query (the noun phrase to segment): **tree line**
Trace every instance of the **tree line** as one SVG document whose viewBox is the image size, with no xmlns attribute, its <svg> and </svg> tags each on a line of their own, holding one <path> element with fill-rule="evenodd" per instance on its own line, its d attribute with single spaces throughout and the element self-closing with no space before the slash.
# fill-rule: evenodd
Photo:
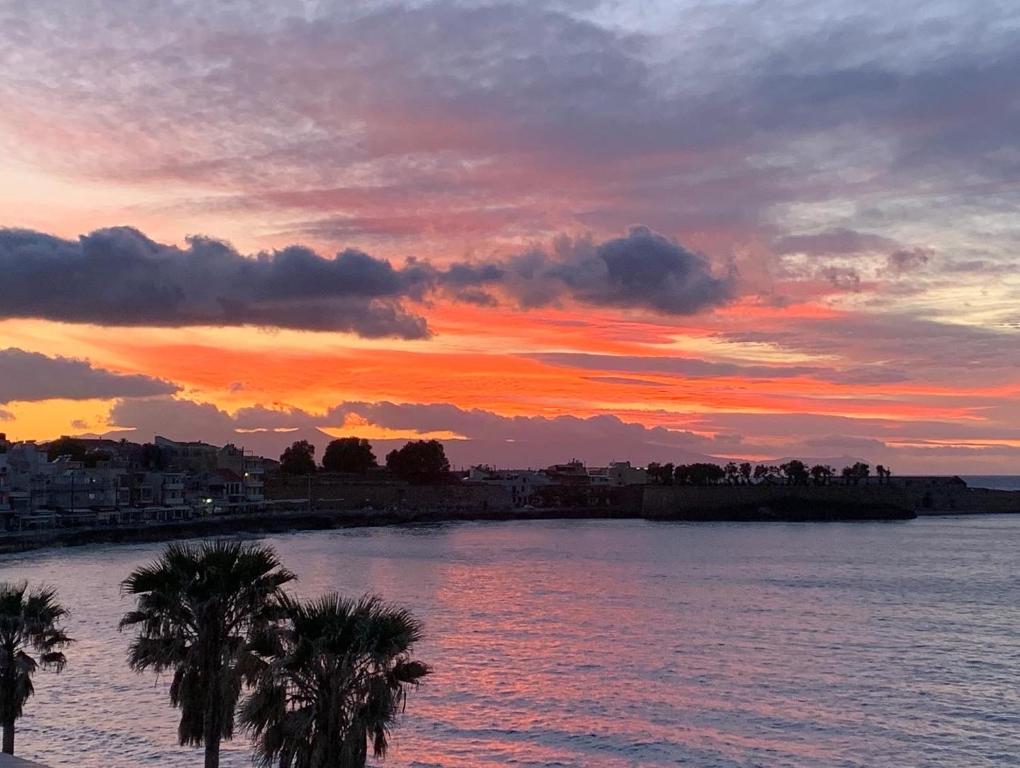
<svg viewBox="0 0 1020 768">
<path fill-rule="evenodd" d="M 449 477 L 450 465 L 441 442 L 434 440 L 410 441 L 403 446 L 388 453 L 385 459 L 386 469 L 399 478 L 415 484 L 441 483 Z M 357 474 L 364 474 L 379 466 L 372 445 L 366 438 L 345 437 L 333 440 L 327 446 L 321 462 L 321 471 Z M 287 447 L 280 457 L 280 472 L 293 475 L 310 475 L 320 470 L 315 460 L 316 446 L 305 440 L 300 440 Z"/>
<path fill-rule="evenodd" d="M 746 485 L 768 483 L 795 485 L 827 485 L 840 481 L 847 485 L 856 484 L 871 476 L 871 466 L 863 462 L 856 462 L 837 471 L 834 467 L 824 464 L 809 466 L 801 460 L 794 459 L 778 465 L 729 462 L 724 465 L 702 462 L 688 464 L 650 463 L 646 468 L 650 481 L 664 485 Z M 327 445 L 320 466 L 315 461 L 316 447 L 306 440 L 294 442 L 280 457 L 280 470 L 286 474 L 307 475 L 320 471 L 363 474 L 379 466 L 371 444 L 366 438 L 345 437 L 334 440 Z M 417 440 L 390 452 L 385 459 L 386 469 L 398 477 L 412 483 L 421 484 L 441 482 L 449 478 L 450 467 L 443 445 L 437 440 Z M 892 471 L 880 464 L 874 468 L 880 483 L 886 481 L 892 476 Z"/>
<path fill-rule="evenodd" d="M 355 600 L 332 593 L 310 600 L 295 599 L 283 588 L 296 577 L 283 567 L 271 547 L 230 542 L 210 542 L 199 544 L 169 544 L 157 560 L 132 572 L 122 583 L 122 591 L 135 599 L 135 607 L 121 618 L 120 629 L 134 631 L 127 661 L 132 669 L 171 675 L 170 703 L 180 711 L 179 744 L 204 747 L 204 768 L 218 768 L 221 741 L 232 739 L 237 725 L 252 737 L 255 762 L 267 768 L 364 768 L 370 751 L 376 758 L 385 756 L 391 732 L 409 694 L 432 670 L 412 655 L 412 648 L 422 637 L 422 624 L 408 611 L 367 595 Z M 74 642 L 61 627 L 68 614 L 52 589 L 0 582 L 0 724 L 3 730 L 3 753 L 14 754 L 15 723 L 34 691 L 32 678 L 39 668 L 60 672 L 68 662 L 63 652 Z"/>
<path fill-rule="evenodd" d="M 870 465 L 861 461 L 845 467 L 839 473 L 830 465 L 817 464 L 810 467 L 802 461 L 794 459 L 778 465 L 742 463 L 730 462 L 724 465 L 711 463 L 673 464 L 652 463 L 646 467 L 651 482 L 664 485 L 744 485 L 763 484 L 810 485 L 828 485 L 841 480 L 846 485 L 859 483 L 871 475 Z M 892 475 L 892 471 L 879 463 L 875 469 L 879 482 L 886 482 Z"/>
</svg>

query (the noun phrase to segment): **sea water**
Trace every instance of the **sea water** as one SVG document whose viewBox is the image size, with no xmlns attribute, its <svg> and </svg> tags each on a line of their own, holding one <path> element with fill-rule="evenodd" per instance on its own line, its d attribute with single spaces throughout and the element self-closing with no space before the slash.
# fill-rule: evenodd
<svg viewBox="0 0 1020 768">
<path fill-rule="evenodd" d="M 306 597 L 331 590 L 377 593 L 414 611 L 425 623 L 427 636 L 415 652 L 436 671 L 410 699 L 385 766 L 576 766 L 817 767 L 850 766 L 1013 766 L 1020 758 L 1020 516 L 980 516 L 859 524 L 695 524 L 587 521 L 452 524 L 280 535 L 264 538 L 300 578 L 293 589 Z M 27 716 L 19 722 L 18 752 L 53 766 L 120 768 L 199 765 L 201 752 L 176 746 L 177 714 L 169 707 L 165 679 L 132 673 L 125 662 L 129 635 L 117 632 L 117 621 L 130 604 L 117 585 L 132 569 L 155 558 L 162 547 L 156 544 L 58 549 L 3 557 L 0 577 L 52 584 L 72 613 L 67 628 L 77 640 L 62 675 L 39 673 Z M 224 746 L 222 765 L 235 768 L 252 764 L 244 737 Z"/>
</svg>

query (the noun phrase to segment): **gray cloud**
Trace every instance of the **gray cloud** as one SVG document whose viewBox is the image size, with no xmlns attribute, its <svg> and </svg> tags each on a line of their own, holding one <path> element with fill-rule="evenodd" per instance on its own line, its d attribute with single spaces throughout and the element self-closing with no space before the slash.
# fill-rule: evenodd
<svg viewBox="0 0 1020 768">
<path fill-rule="evenodd" d="M 897 276 L 916 271 L 924 267 L 930 261 L 931 255 L 927 249 L 916 247 L 914 248 L 904 248 L 896 250 L 887 257 L 887 269 Z"/>
<path fill-rule="evenodd" d="M 856 269 L 846 267 L 828 266 L 818 270 L 818 275 L 828 281 L 834 286 L 844 290 L 855 291 L 860 289 L 861 281 L 860 275 Z"/>
<path fill-rule="evenodd" d="M 331 439 L 321 428 L 337 428 L 353 413 L 383 428 L 421 432 L 450 431 L 464 438 L 446 441 L 447 452 L 456 465 L 486 462 L 507 466 L 542 466 L 576 457 L 602 464 L 615 459 L 627 459 L 641 463 L 653 460 L 694 461 L 708 459 L 707 451 L 737 447 L 740 441 L 729 438 L 714 440 L 689 432 L 628 423 L 615 416 L 508 417 L 477 409 L 464 409 L 448 404 L 411 404 L 346 402 L 323 414 L 313 414 L 296 409 L 274 410 L 260 407 L 243 409 L 232 415 L 211 405 L 173 398 L 119 401 L 111 411 L 111 423 L 136 431 L 135 439 L 147 440 L 157 433 L 180 439 L 201 439 L 220 443 L 236 442 L 274 457 L 295 439 L 308 439 L 321 448 Z M 404 443 L 405 439 L 372 441 L 383 451 Z"/>
<path fill-rule="evenodd" d="M 62 357 L 51 357 L 15 348 L 0 350 L 0 403 L 20 401 L 39 401 L 56 398 L 78 400 L 97 398 L 102 399 L 146 397 L 176 393 L 180 388 L 171 383 L 141 375 L 120 374 L 94 367 L 87 361 Z"/>
<path fill-rule="evenodd" d="M 1015 207 L 1020 59 L 1015 40 L 1017 11 L 1008 3 L 938 5 L 911 0 L 864 5 L 847 16 L 834 0 L 775 3 L 765 24 L 752 0 L 723 0 L 709 9 L 691 3 L 659 3 L 639 15 L 624 10 L 626 4 L 539 2 L 326 3 L 239 1 L 227 11 L 193 0 L 162 8 L 94 3 L 87 14 L 68 12 L 66 0 L 38 0 L 0 13 L 10 43 L 0 97 L 31 115 L 61 118 L 61 146 L 51 146 L 49 131 L 16 131 L 22 112 L 9 111 L 17 151 L 59 171 L 130 181 L 194 180 L 216 195 L 186 202 L 204 210 L 212 204 L 265 214 L 264 229 L 314 232 L 323 239 L 364 244 L 399 238 L 430 239 L 439 249 L 449 237 L 544 237 L 579 222 L 603 234 L 639 220 L 667 233 L 694 232 L 746 242 L 770 241 L 795 221 L 795 233 L 780 251 L 828 233 L 836 250 L 850 247 L 833 228 L 831 211 L 873 246 L 877 236 L 860 230 L 889 229 L 908 219 L 937 230 L 951 214 L 956 228 L 1000 245 L 975 216 L 988 206 Z M 833 202 L 788 217 L 788 206 Z"/>
<path fill-rule="evenodd" d="M 904 421 L 879 418 L 854 418 L 806 413 L 714 413 L 677 415 L 675 427 L 645 427 L 608 414 L 589 417 L 503 416 L 489 411 L 439 404 L 346 402 L 320 414 L 294 409 L 245 408 L 232 415 L 211 405 L 175 398 L 158 398 L 119 401 L 111 411 L 111 422 L 133 430 L 132 439 L 149 440 L 154 433 L 182 439 L 201 439 L 218 443 L 233 442 L 273 457 L 294 440 L 308 439 L 321 450 L 331 438 L 322 428 L 339 429 L 352 413 L 379 427 L 420 432 L 451 431 L 463 438 L 445 441 L 448 454 L 457 465 L 485 462 L 503 466 L 541 466 L 575 457 L 596 465 L 619 459 L 637 462 L 718 460 L 718 456 L 785 456 L 822 459 L 855 458 L 891 464 L 896 472 L 938 473 L 959 471 L 959 456 L 966 456 L 971 467 L 992 469 L 1007 466 L 1002 459 L 1017 455 L 1019 449 L 993 441 L 1020 439 L 1020 424 L 992 429 L 987 424 L 946 421 Z M 404 443 L 404 439 L 374 440 L 379 454 Z M 974 446 L 948 444 L 954 439 L 977 441 Z M 753 442 L 741 436 L 752 433 L 760 436 Z"/>
<path fill-rule="evenodd" d="M 1020 441 L 1020 419 L 1009 398 L 1002 398 L 1000 407 L 1009 414 L 996 416 L 994 407 L 982 407 L 987 418 L 965 420 L 951 417 L 910 420 L 893 419 L 876 416 L 842 416 L 804 412 L 763 413 L 741 412 L 699 414 L 686 424 L 689 429 L 699 432 L 715 432 L 724 431 L 773 437 L 780 436 L 795 436 L 805 444 L 818 445 L 811 440 L 823 440 L 834 434 L 870 440 L 879 440 L 887 445 L 898 442 L 947 442 Z"/>
<path fill-rule="evenodd" d="M 0 317 L 28 317 L 109 325 L 187 326 L 192 325 L 256 325 L 315 330 L 348 331 L 367 337 L 394 336 L 412 339 L 429 335 L 425 319 L 408 311 L 404 301 L 420 301 L 440 288 L 453 299 L 489 307 L 499 302 L 490 289 L 526 307 L 568 299 L 592 305 L 647 309 L 672 314 L 691 314 L 728 301 L 733 291 L 733 277 L 715 277 L 707 259 L 648 229 L 636 226 L 627 236 L 596 244 L 589 239 L 560 239 L 552 255 L 537 250 L 502 263 L 456 264 L 444 269 L 412 258 L 399 268 L 357 250 L 346 250 L 329 260 L 300 245 L 247 258 L 226 243 L 205 237 L 189 237 L 184 249 L 156 243 L 137 230 L 123 227 L 100 230 L 72 241 L 26 230 L 0 229 Z"/>
<path fill-rule="evenodd" d="M 812 255 L 844 255 L 883 250 L 899 245 L 894 240 L 871 233 L 865 233 L 846 228 L 836 228 L 812 234 L 791 235 L 780 238 L 774 243 L 775 252 L 782 255 L 797 253 Z"/>
<path fill-rule="evenodd" d="M 654 373 L 690 379 L 699 378 L 730 377 L 765 380 L 798 377 L 809 377 L 834 383 L 871 386 L 908 381 L 911 377 L 905 371 L 886 365 L 865 365 L 849 368 L 835 368 L 827 366 L 746 364 L 667 356 L 642 356 L 583 353 L 530 353 L 522 356 L 552 365 L 588 370 L 642 374 Z M 659 384 L 651 381 L 616 377 L 590 377 L 594 380 L 614 383 Z"/>
<path fill-rule="evenodd" d="M 842 435 L 827 435 L 822 437 L 811 438 L 803 441 L 803 445 L 815 449 L 822 449 L 830 451 L 840 451 L 856 455 L 867 456 L 882 455 L 889 450 L 887 445 L 879 439 Z"/>
<path fill-rule="evenodd" d="M 852 385 L 863 385 L 867 386 L 889 384 L 908 381 L 912 378 L 908 372 L 888 365 L 873 364 L 832 371 L 823 374 L 824 378 L 838 383 Z"/>
<path fill-rule="evenodd" d="M 976 274 L 999 275 L 1016 273 L 1016 265 L 1011 263 L 999 263 L 986 259 L 968 259 L 956 261 L 948 261 L 940 265 L 940 271 L 948 273 L 952 275 L 959 274 L 963 275 Z"/>
<path fill-rule="evenodd" d="M 507 295 L 525 307 L 542 306 L 568 298 L 590 305 L 626 308 L 644 308 L 667 314 L 693 314 L 728 302 L 735 293 L 735 277 L 732 273 L 721 276 L 714 274 L 707 258 L 648 228 L 632 227 L 626 236 L 597 243 L 588 238 L 577 239 L 559 238 L 551 255 L 537 249 L 494 265 L 454 264 L 440 279 L 444 283 L 452 280 L 453 285 L 499 286 Z"/>
<path fill-rule="evenodd" d="M 960 383 L 960 370 L 981 370 L 983 382 L 1015 380 L 1020 364 L 1020 334 L 1013 328 L 937 322 L 905 313 L 886 312 L 843 318 L 803 318 L 786 320 L 781 327 L 773 326 L 761 330 L 723 332 L 723 338 L 730 341 L 771 343 L 786 350 L 815 355 L 830 355 L 835 349 L 847 360 L 866 361 L 873 366 L 891 365 L 896 371 L 909 371 L 912 377 L 928 382 L 945 381 Z"/>
<path fill-rule="evenodd" d="M 247 259 L 225 243 L 203 237 L 191 237 L 184 249 L 156 243 L 135 229 L 123 227 L 96 231 L 74 242 L 27 230 L 0 230 L 0 316 L 37 318 L 108 325 L 257 325 L 354 332 L 364 336 L 423 337 L 427 332 L 424 320 L 406 312 L 398 300 L 421 290 L 416 271 L 398 271 L 387 262 L 356 251 L 345 251 L 329 261 L 298 245 Z"/>
</svg>

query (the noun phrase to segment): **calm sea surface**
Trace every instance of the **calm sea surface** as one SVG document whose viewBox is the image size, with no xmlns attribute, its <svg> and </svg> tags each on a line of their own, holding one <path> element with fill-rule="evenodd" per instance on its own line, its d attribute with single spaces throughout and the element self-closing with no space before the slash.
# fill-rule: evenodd
<svg viewBox="0 0 1020 768">
<path fill-rule="evenodd" d="M 968 486 L 975 488 L 984 488 L 998 490 L 1020 490 L 1020 476 L 1014 475 L 998 475 L 996 476 L 963 476 L 963 479 L 967 482 Z"/>
<path fill-rule="evenodd" d="M 418 651 L 437 671 L 412 700 L 386 765 L 399 766 L 826 766 L 1016 766 L 1020 751 L 1020 517 L 969 517 L 880 524 L 763 525 L 620 522 L 485 523 L 284 535 L 267 538 L 301 579 L 297 589 L 306 596 L 328 590 L 373 591 L 413 608 L 426 621 L 428 638 Z M 157 544 L 44 551 L 0 559 L 0 578 L 45 581 L 57 587 L 73 614 L 69 629 L 78 640 L 63 675 L 38 674 L 37 695 L 19 729 L 19 752 L 56 767 L 199 766 L 200 752 L 175 746 L 176 715 L 167 704 L 165 682 L 131 673 L 124 662 L 128 637 L 117 633 L 116 622 L 129 603 L 119 595 L 118 580 L 159 552 Z M 227 746 L 224 766 L 249 766 L 244 739 Z"/>
</svg>

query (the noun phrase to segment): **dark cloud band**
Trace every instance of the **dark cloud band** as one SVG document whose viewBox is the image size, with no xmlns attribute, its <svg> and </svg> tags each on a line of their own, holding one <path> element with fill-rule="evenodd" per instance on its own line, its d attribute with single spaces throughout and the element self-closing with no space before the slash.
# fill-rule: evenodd
<svg viewBox="0 0 1020 768">
<path fill-rule="evenodd" d="M 537 250 L 499 263 L 459 264 L 444 269 L 411 259 L 399 268 L 357 250 L 345 250 L 331 260 L 297 245 L 247 258 L 224 242 L 204 237 L 191 237 L 184 248 L 156 243 L 134 228 L 122 227 L 96 231 L 75 241 L 26 230 L 0 229 L 0 317 L 27 317 L 69 322 L 127 326 L 255 325 L 297 329 L 350 332 L 366 337 L 424 338 L 429 334 L 426 321 L 405 305 L 439 292 L 454 300 L 486 306 L 507 300 L 525 308 L 569 300 L 596 306 L 645 309 L 670 314 L 691 314 L 726 302 L 733 293 L 733 276 L 715 277 L 707 259 L 646 228 L 636 227 L 626 236 L 597 244 L 588 239 L 560 239 L 551 253 Z"/>
<path fill-rule="evenodd" d="M 7 317 L 33 317 L 60 321 L 132 326 L 255 325 L 321 330 L 350 331 L 366 337 L 393 336 L 416 338 L 426 335 L 426 321 L 407 312 L 398 300 L 418 291 L 416 275 L 396 271 L 389 263 L 356 251 L 345 251 L 331 261 L 298 246 L 247 258 L 223 242 L 201 237 L 189 238 L 185 249 L 156 243 L 134 228 L 101 229 L 74 242 L 27 230 L 0 230 L 0 270 L 6 277 L 0 284 L 0 315 Z"/>
</svg>

